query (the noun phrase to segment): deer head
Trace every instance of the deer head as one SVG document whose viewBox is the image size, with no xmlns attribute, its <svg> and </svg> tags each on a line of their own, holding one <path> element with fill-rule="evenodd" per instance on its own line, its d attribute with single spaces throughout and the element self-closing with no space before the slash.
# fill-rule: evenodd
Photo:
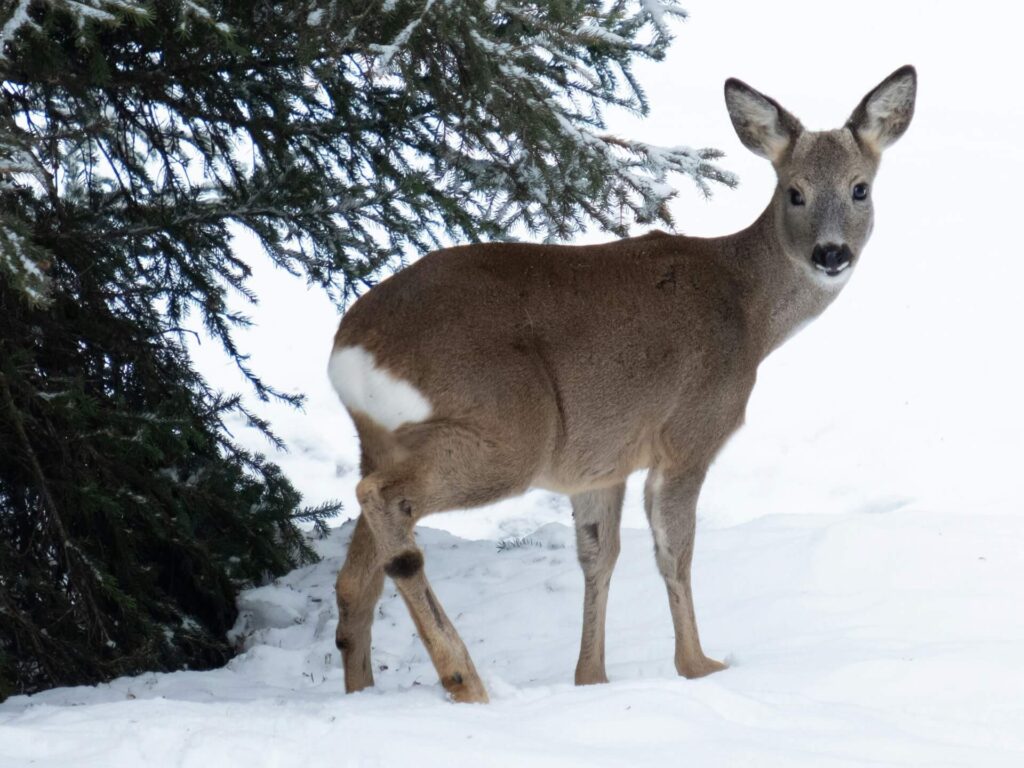
<svg viewBox="0 0 1024 768">
<path fill-rule="evenodd" d="M 805 130 L 799 120 L 774 100 L 738 80 L 730 78 L 725 85 L 725 99 L 733 125 L 745 147 L 773 162 L 779 184 L 772 202 L 777 233 L 784 252 L 818 284 L 836 290 L 845 283 L 873 229 L 872 186 L 882 151 L 903 135 L 913 116 L 916 91 L 916 71 L 909 65 L 895 71 L 864 97 L 842 129 L 818 132 Z"/>
</svg>

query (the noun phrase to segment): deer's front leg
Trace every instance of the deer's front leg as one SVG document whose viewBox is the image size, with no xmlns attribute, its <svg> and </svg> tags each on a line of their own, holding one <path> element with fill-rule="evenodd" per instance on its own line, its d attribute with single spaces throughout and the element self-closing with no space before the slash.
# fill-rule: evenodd
<svg viewBox="0 0 1024 768">
<path fill-rule="evenodd" d="M 576 685 L 583 685 L 607 682 L 605 667 L 605 619 L 610 579 L 620 548 L 620 519 L 625 486 L 621 484 L 613 487 L 574 495 L 571 497 L 576 534 L 578 558 L 584 573 L 585 583 L 583 622 L 580 653 L 575 675 Z"/>
<path fill-rule="evenodd" d="M 705 656 L 701 647 L 694 610 L 691 585 L 691 569 L 696 523 L 696 505 L 706 470 L 681 472 L 653 468 L 649 473 L 645 487 L 645 506 L 654 536 L 657 565 L 666 583 L 675 633 L 675 666 L 679 674 L 688 678 L 701 677 L 726 668 L 725 664 Z"/>
</svg>

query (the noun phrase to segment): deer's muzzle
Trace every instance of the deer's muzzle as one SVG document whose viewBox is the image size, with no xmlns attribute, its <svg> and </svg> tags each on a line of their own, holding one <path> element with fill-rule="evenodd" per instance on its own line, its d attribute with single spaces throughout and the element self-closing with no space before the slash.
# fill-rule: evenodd
<svg viewBox="0 0 1024 768">
<path fill-rule="evenodd" d="M 851 265 L 853 258 L 852 250 L 845 244 L 840 245 L 832 243 L 817 244 L 813 249 L 811 260 L 815 267 L 823 271 L 830 276 L 838 275 Z"/>
</svg>

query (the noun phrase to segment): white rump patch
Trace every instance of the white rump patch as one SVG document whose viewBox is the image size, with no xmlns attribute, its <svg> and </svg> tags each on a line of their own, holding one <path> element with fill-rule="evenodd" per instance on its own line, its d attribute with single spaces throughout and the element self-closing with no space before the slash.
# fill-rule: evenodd
<svg viewBox="0 0 1024 768">
<path fill-rule="evenodd" d="M 371 353 L 359 346 L 337 348 L 331 356 L 328 368 L 328 375 L 343 404 L 351 411 L 359 411 L 387 429 L 394 429 L 405 423 L 424 421 L 431 415 L 432 407 L 424 395 L 410 383 L 377 366 Z"/>
</svg>

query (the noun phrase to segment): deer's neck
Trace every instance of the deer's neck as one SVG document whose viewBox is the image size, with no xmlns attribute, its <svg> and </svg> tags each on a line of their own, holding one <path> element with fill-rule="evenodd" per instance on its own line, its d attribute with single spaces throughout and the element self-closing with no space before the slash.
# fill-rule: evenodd
<svg viewBox="0 0 1024 768">
<path fill-rule="evenodd" d="M 754 224 L 736 235 L 737 257 L 744 265 L 743 273 L 748 281 L 748 312 L 751 326 L 759 341 L 762 359 L 802 328 L 805 324 L 819 315 L 838 295 L 846 279 L 831 286 L 818 281 L 802 262 L 803 257 L 793 257 L 787 254 L 778 233 L 775 210 L 778 200 L 774 198 Z M 777 190 L 776 198 L 783 193 Z"/>
</svg>

